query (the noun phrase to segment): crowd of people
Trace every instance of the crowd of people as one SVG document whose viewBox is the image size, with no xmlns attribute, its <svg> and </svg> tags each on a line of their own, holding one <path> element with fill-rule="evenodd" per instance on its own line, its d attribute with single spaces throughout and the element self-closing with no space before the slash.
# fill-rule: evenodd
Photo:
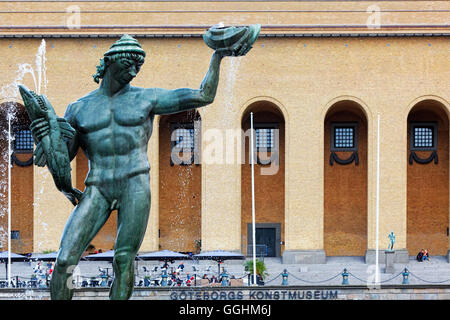
<svg viewBox="0 0 450 320">
<path fill-rule="evenodd" d="M 168 286 L 191 286 L 195 285 L 197 280 L 207 279 L 209 283 L 218 283 L 221 281 L 214 274 L 210 277 L 205 273 L 201 277 L 196 274 L 191 274 L 187 271 L 184 275 L 184 270 L 185 266 L 184 266 L 183 262 L 180 262 L 176 269 L 171 271 L 172 272 L 167 272 L 169 277 L 168 278 Z M 163 265 L 160 269 L 168 271 L 169 267 L 168 261 L 164 261 Z"/>
<path fill-rule="evenodd" d="M 33 273 L 36 274 L 40 274 L 44 273 L 50 276 L 52 273 L 54 269 L 55 262 L 51 261 L 49 261 L 46 265 L 47 268 L 45 270 L 44 267 L 42 264 L 42 261 L 38 261 L 34 267 L 33 269 Z"/>
</svg>

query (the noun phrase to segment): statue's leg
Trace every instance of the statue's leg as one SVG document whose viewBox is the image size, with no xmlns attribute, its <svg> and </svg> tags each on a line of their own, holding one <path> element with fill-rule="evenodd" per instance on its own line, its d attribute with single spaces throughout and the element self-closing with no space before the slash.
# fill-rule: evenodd
<svg viewBox="0 0 450 320">
<path fill-rule="evenodd" d="M 53 273 L 50 285 L 51 300 L 70 300 L 73 294 L 72 277 L 73 270 L 78 263 L 83 252 L 109 217 L 110 212 L 108 203 L 95 186 L 87 187 L 79 204 L 75 207 L 66 224 L 61 241 L 60 248 Z"/>
<path fill-rule="evenodd" d="M 115 254 L 113 264 L 115 278 L 110 291 L 110 300 L 124 300 L 129 299 L 132 293 L 134 285 L 134 260 L 144 237 L 149 216 L 150 206 L 150 199 L 149 174 L 140 174 L 140 175 L 130 178 L 125 191 L 119 202 L 118 219 L 118 232 L 115 245 Z"/>
</svg>

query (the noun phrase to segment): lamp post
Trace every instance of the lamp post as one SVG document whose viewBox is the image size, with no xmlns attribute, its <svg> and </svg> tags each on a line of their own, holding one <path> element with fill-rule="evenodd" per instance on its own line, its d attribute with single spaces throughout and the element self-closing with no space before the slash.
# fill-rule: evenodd
<svg viewBox="0 0 450 320">
<path fill-rule="evenodd" d="M 409 272 L 407 268 L 405 266 L 405 268 L 402 274 L 403 278 L 402 284 L 406 285 L 409 284 Z"/>
<path fill-rule="evenodd" d="M 250 114 L 250 122 L 251 126 L 250 135 L 251 133 L 250 142 L 251 164 L 251 180 L 252 202 L 252 237 L 253 271 L 253 285 L 257 285 L 256 261 L 256 238 L 255 215 L 255 182 L 254 173 L 254 140 L 253 117 L 253 111 Z"/>
<path fill-rule="evenodd" d="M 288 284 L 288 274 L 287 269 L 284 269 L 283 273 L 281 274 L 282 276 L 282 284 L 283 286 L 287 286 Z"/>
<path fill-rule="evenodd" d="M 348 275 L 349 275 L 346 268 L 343 271 L 342 275 L 343 279 L 342 281 L 342 285 L 347 285 L 349 284 L 348 279 Z"/>
<path fill-rule="evenodd" d="M 376 173 L 376 229 L 375 233 L 376 238 L 375 245 L 376 243 L 375 258 L 375 263 L 376 267 L 375 274 L 375 282 L 378 286 L 380 282 L 379 267 L 379 212 L 380 190 L 380 114 L 377 114 L 377 140 Z"/>
<path fill-rule="evenodd" d="M 222 279 L 221 284 L 223 286 L 227 286 L 229 285 L 229 281 L 228 279 L 229 275 L 227 273 L 225 269 L 224 269 L 223 273 L 221 275 Z"/>
</svg>

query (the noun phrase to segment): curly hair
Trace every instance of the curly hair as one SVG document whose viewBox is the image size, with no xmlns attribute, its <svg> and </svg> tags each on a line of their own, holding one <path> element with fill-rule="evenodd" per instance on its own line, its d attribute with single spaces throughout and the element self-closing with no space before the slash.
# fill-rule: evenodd
<svg viewBox="0 0 450 320">
<path fill-rule="evenodd" d="M 135 60 L 135 61 L 140 63 L 144 63 L 144 56 L 140 54 L 134 53 L 124 52 L 122 53 L 117 53 L 110 56 L 107 56 L 110 62 L 125 58 Z M 97 71 L 93 76 L 95 82 L 99 84 L 99 79 L 101 79 L 104 77 L 106 70 L 108 66 L 105 62 L 105 57 L 101 59 L 100 60 L 100 64 L 96 67 Z"/>
</svg>

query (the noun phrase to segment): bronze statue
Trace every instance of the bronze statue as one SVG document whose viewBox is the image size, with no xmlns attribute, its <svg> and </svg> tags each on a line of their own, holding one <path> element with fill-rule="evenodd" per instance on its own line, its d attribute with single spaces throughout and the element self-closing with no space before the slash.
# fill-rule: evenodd
<svg viewBox="0 0 450 320">
<path fill-rule="evenodd" d="M 388 246 L 387 251 L 393 251 L 394 246 L 395 242 L 395 235 L 393 231 L 388 235 L 389 241 L 389 242 Z"/>
<path fill-rule="evenodd" d="M 110 299 L 129 299 L 134 287 L 133 263 L 145 234 L 150 208 L 149 164 L 147 157 L 147 148 L 155 115 L 169 114 L 206 106 L 214 101 L 219 79 L 220 62 L 224 56 L 242 56 L 248 52 L 259 34 L 260 25 L 245 27 L 212 27 L 204 36 L 205 42 L 215 50 L 211 59 L 209 69 L 198 90 L 183 88 L 174 90 L 132 87 L 130 83 L 144 63 L 145 53 L 138 41 L 131 36 L 125 35 L 110 47 L 100 62 L 93 80 L 100 83 L 100 87 L 67 106 L 64 118 L 46 117 L 35 110 L 50 108 L 50 104 L 44 96 L 38 96 L 21 86 L 20 91 L 32 122 L 31 127 L 36 144 L 34 164 L 48 166 L 58 188 L 76 205 L 65 226 L 50 286 L 51 299 L 72 299 L 73 288 L 67 285 L 71 272 L 94 237 L 107 220 L 112 210 L 118 209 L 118 224 L 113 265 L 115 276 L 110 292 Z M 87 156 L 90 170 L 85 181 L 86 188 L 83 193 L 73 188 L 70 182 L 70 166 L 66 166 L 75 157 L 80 147 Z M 62 147 L 54 149 L 62 139 L 67 140 L 67 149 L 65 153 Z M 54 164 L 51 159 L 56 154 L 63 159 Z M 60 130 L 59 138 L 54 132 Z"/>
</svg>

